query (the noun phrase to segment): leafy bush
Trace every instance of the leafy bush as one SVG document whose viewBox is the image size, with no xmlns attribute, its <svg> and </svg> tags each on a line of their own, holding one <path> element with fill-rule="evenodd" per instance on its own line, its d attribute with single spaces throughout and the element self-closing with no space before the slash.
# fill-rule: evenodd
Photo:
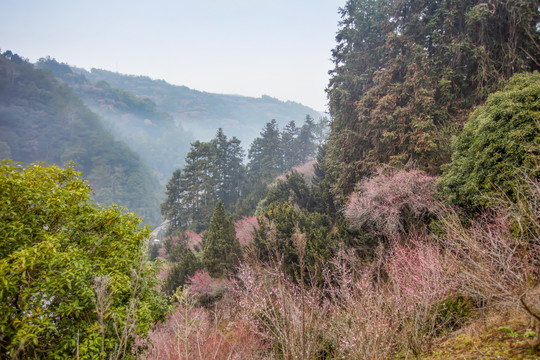
<svg viewBox="0 0 540 360">
<path fill-rule="evenodd" d="M 480 206 L 486 206 L 502 189 L 513 201 L 523 172 L 528 173 L 533 177 L 538 178 L 540 174 L 538 159 L 538 154 L 540 147 L 540 131 L 539 127 L 540 111 L 540 72 L 514 75 L 502 91 L 491 94 L 485 104 L 474 111 L 465 125 L 463 131 L 454 142 L 454 150 L 451 163 L 445 167 L 440 182 L 441 192 L 450 202 L 473 211 Z"/>
<path fill-rule="evenodd" d="M 472 305 L 471 301 L 462 295 L 458 294 L 459 295 L 453 295 L 436 305 L 433 311 L 435 318 L 434 322 L 437 328 L 437 332 L 450 331 L 456 330 L 470 320 L 470 314 Z"/>
<path fill-rule="evenodd" d="M 266 207 L 264 215 L 259 218 L 260 228 L 255 232 L 253 246 L 260 259 L 266 262 L 272 262 L 281 261 L 285 274 L 292 278 L 300 279 L 302 272 L 310 275 L 310 280 L 315 280 L 315 276 L 320 275 L 325 263 L 331 259 L 336 242 L 330 233 L 330 221 L 326 215 L 298 210 L 288 202 L 275 202 Z"/>
<path fill-rule="evenodd" d="M 157 269 L 147 259 L 146 240 L 150 230 L 139 227 L 140 218 L 116 206 L 98 207 L 90 202 L 90 188 L 70 164 L 65 169 L 36 163 L 25 167 L 1 160 L 0 168 L 0 286 L 0 357 L 17 359 L 38 358 L 76 358 L 83 359 L 96 358 L 132 358 L 143 350 L 144 342 L 136 341 L 144 337 L 156 321 L 162 318 L 166 310 L 165 301 L 157 294 Z"/>
</svg>

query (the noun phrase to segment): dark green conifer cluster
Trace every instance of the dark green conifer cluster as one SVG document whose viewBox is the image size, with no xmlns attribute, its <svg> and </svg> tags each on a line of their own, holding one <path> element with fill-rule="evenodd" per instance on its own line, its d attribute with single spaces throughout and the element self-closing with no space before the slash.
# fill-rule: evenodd
<svg viewBox="0 0 540 360">
<path fill-rule="evenodd" d="M 450 138 L 459 132 L 471 110 L 515 73 L 540 69 L 540 51 L 538 35 L 539 12 L 537 2 L 529 0 L 505 1 L 453 0 L 431 1 L 349 0 L 341 10 L 342 18 L 333 55 L 334 65 L 328 90 L 330 112 L 333 118 L 325 163 L 327 173 L 331 178 L 331 189 L 338 203 L 342 203 L 360 179 L 370 174 L 382 163 L 400 166 L 410 161 L 416 162 L 419 168 L 433 175 L 440 175 L 440 167 L 450 160 L 451 147 Z"/>
</svg>

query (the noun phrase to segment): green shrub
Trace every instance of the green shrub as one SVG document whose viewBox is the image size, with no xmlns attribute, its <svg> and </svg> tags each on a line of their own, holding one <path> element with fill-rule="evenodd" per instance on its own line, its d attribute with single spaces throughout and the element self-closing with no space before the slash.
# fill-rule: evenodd
<svg viewBox="0 0 540 360">
<path fill-rule="evenodd" d="M 539 129 L 540 113 L 540 74 L 536 72 L 519 74 L 512 77 L 502 91 L 491 94 L 485 104 L 474 111 L 465 125 L 463 131 L 454 142 L 454 150 L 451 163 L 446 166 L 439 183 L 442 194 L 452 203 L 473 211 L 481 207 L 489 206 L 491 199 L 502 191 L 508 195 L 511 200 L 515 200 L 515 191 L 519 186 L 519 179 L 524 172 L 535 178 L 540 175 L 538 160 L 538 154 L 540 147 L 540 133 Z"/>
<path fill-rule="evenodd" d="M 9 161 L 0 161 L 0 269 L 0 359 L 58 359 L 133 358 L 143 350 L 145 337 L 156 321 L 162 320 L 167 308 L 164 300 L 157 292 L 157 267 L 147 260 L 146 240 L 150 229 L 140 227 L 141 219 L 117 206 L 99 207 L 90 202 L 90 188 L 71 164 L 63 168 L 36 163 L 24 168 Z"/>
</svg>

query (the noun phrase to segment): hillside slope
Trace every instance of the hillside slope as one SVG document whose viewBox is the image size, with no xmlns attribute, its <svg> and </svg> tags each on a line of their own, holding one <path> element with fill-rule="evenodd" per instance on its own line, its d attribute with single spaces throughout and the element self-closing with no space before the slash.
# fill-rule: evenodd
<svg viewBox="0 0 540 360">
<path fill-rule="evenodd" d="M 174 170 L 183 166 L 185 156 L 189 150 L 190 143 L 194 140 L 193 135 L 183 129 L 181 125 L 177 125 L 169 113 L 159 110 L 156 105 L 151 99 L 140 97 L 131 92 L 113 86 L 102 80 L 92 83 L 82 74 L 74 73 L 69 66 L 50 58 L 41 58 L 35 66 L 50 70 L 56 77 L 70 86 L 81 98 L 88 107 L 100 116 L 106 128 L 118 139 L 126 143 L 145 160 L 155 173 L 162 184 L 170 177 Z"/>
<path fill-rule="evenodd" d="M 320 113 L 306 106 L 290 101 L 285 102 L 265 95 L 259 98 L 245 97 L 247 96 L 217 94 L 199 91 L 183 86 L 172 85 L 162 80 L 154 80 L 145 76 L 136 76 L 124 75 L 100 69 L 93 69 L 89 72 L 81 69 L 74 69 L 75 72 L 82 74 L 93 83 L 105 81 L 112 86 L 129 91 L 139 96 L 149 98 L 157 104 L 159 110 L 170 113 L 178 123 L 182 125 L 186 130 L 191 131 L 196 139 L 206 141 L 214 136 L 218 128 L 222 128 L 226 134 L 232 134 L 240 139 L 244 147 L 248 147 L 251 142 L 259 135 L 260 130 L 268 121 L 275 119 L 281 127 L 285 126 L 289 121 L 293 120 L 299 123 L 308 115 L 315 119 L 321 117 Z"/>
<path fill-rule="evenodd" d="M 106 204 L 115 203 L 126 207 L 142 216 L 146 222 L 155 223 L 160 221 L 159 207 L 160 185 L 155 177 L 137 154 L 122 142 L 117 141 L 102 125 L 97 115 L 88 109 L 77 95 L 68 87 L 60 83 L 47 71 L 37 69 L 17 55 L 6 51 L 0 58 L 0 158 L 9 158 L 26 164 L 37 161 L 61 165 L 68 161 L 74 161 L 95 189 L 94 199 L 98 202 Z"/>
</svg>

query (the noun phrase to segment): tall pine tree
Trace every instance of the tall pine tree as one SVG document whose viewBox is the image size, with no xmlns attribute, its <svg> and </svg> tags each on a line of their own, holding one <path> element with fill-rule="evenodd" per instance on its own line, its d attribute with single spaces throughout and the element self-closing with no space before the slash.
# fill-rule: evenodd
<svg viewBox="0 0 540 360">
<path fill-rule="evenodd" d="M 245 169 L 242 163 L 244 153 L 239 140 L 234 136 L 230 141 L 220 128 L 215 138 L 208 142 L 197 141 L 191 144 L 191 149 L 185 160 L 186 164 L 183 170 L 176 170 L 167 185 L 167 198 L 161 208 L 163 216 L 170 221 L 169 232 L 190 228 L 194 231 L 199 232 L 207 228 L 216 202 L 221 200 L 227 208 L 231 208 L 240 196 L 242 187 L 245 181 Z"/>
<path fill-rule="evenodd" d="M 281 138 L 278 126 L 276 121 L 274 118 L 272 121 L 267 123 L 261 133 L 261 136 L 255 139 L 250 148 L 248 154 L 249 161 L 248 168 L 249 175 L 251 179 L 256 179 L 260 178 L 268 180 L 280 174 L 283 170 L 283 161 L 281 145 Z"/>
<path fill-rule="evenodd" d="M 210 226 L 203 239 L 203 247 L 202 262 L 209 274 L 213 277 L 223 277 L 227 272 L 232 271 L 241 259 L 242 254 L 239 241 L 236 236 L 236 232 L 232 218 L 226 216 L 225 209 L 222 202 L 220 200 L 216 205 L 212 218 L 210 222 Z"/>
</svg>

